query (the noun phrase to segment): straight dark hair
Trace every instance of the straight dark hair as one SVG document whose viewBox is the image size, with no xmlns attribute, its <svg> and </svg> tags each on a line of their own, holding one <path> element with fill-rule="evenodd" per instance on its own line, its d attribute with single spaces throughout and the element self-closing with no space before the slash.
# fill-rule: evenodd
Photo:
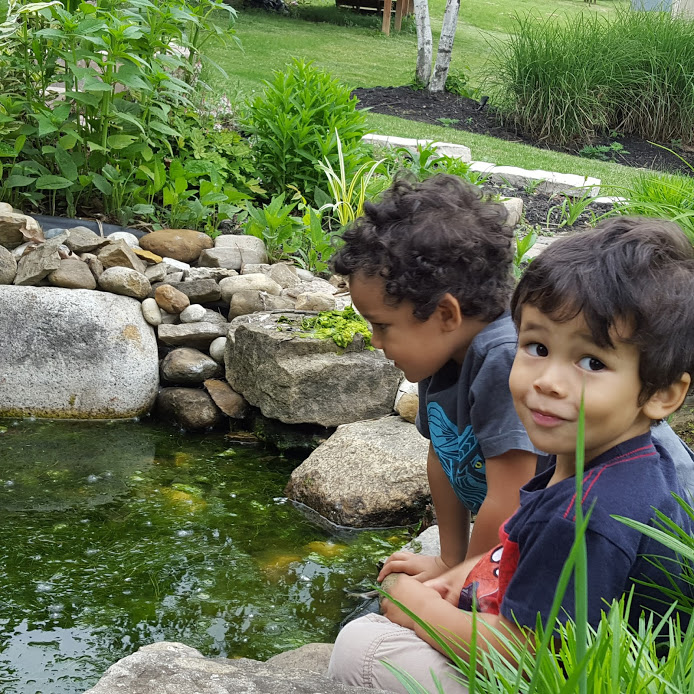
<svg viewBox="0 0 694 694">
<path fill-rule="evenodd" d="M 616 337 L 636 346 L 639 350 L 640 405 L 659 390 L 676 382 L 684 372 L 694 376 L 694 249 L 681 228 L 674 223 L 657 219 L 630 217 L 615 217 L 600 223 L 593 231 L 581 233 L 556 241 L 531 262 L 516 288 L 510 304 L 514 321 L 519 326 L 522 307 L 529 304 L 556 321 L 567 321 L 582 313 L 597 345 L 604 347 L 613 347 L 614 328 L 626 328 L 628 334 Z"/>
</svg>

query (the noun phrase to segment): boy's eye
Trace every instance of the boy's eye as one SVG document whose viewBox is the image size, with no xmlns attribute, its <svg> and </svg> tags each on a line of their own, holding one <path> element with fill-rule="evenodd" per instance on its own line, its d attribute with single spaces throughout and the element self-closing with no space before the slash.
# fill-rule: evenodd
<svg viewBox="0 0 694 694">
<path fill-rule="evenodd" d="M 544 357 L 548 356 L 548 350 L 544 344 L 538 343 L 530 343 L 526 345 L 525 349 L 528 354 L 532 356 L 539 357 Z"/>
<path fill-rule="evenodd" d="M 372 330 L 377 330 L 381 331 L 386 330 L 387 326 L 386 324 L 378 323 L 371 323 Z"/>
<path fill-rule="evenodd" d="M 587 356 L 580 359 L 578 363 L 580 368 L 589 371 L 600 371 L 606 368 L 606 367 L 601 361 L 593 357 Z"/>
</svg>

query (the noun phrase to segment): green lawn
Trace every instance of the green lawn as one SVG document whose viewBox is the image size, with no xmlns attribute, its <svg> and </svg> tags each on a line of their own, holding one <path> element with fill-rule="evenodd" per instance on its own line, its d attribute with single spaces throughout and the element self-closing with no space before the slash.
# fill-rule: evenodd
<svg viewBox="0 0 694 694">
<path fill-rule="evenodd" d="M 351 87 L 396 86 L 410 83 L 413 77 L 416 58 L 416 35 L 411 21 L 402 32 L 385 36 L 377 28 L 360 26 L 341 26 L 325 22 L 311 22 L 296 18 L 239 9 L 236 29 L 244 51 L 209 49 L 209 55 L 227 71 L 229 77 L 226 81 L 216 73 L 209 78 L 216 90 L 238 95 L 247 95 L 262 88 L 262 81 L 271 77 L 274 70 L 282 70 L 294 57 L 310 60 Z M 513 31 L 515 13 L 531 12 L 540 17 L 565 16 L 586 12 L 610 15 L 623 0 L 599 0 L 599 4 L 588 4 L 579 0 L 517 0 L 513 4 L 500 0 L 478 0 L 462 4 L 452 59 L 452 70 L 469 69 L 472 86 L 482 84 L 491 51 Z M 628 167 L 574 157 L 482 136 L 376 114 L 368 114 L 369 124 L 375 132 L 412 137 L 428 138 L 465 144 L 472 148 L 473 159 L 533 169 L 537 168 L 599 177 L 607 185 L 626 185 L 636 173 Z M 438 40 L 445 0 L 430 0 L 429 4 L 435 44 Z M 320 5 L 332 12 L 332 0 L 312 0 L 311 6 Z"/>
</svg>

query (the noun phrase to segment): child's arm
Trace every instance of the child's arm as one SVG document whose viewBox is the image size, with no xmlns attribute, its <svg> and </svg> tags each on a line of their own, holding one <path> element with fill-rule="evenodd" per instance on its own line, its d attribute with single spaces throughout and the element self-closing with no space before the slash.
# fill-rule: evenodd
<svg viewBox="0 0 694 694">
<path fill-rule="evenodd" d="M 465 647 L 472 640 L 472 614 L 459 609 L 441 597 L 438 592 L 408 576 L 400 576 L 390 592 L 391 596 L 407 607 L 428 624 L 457 639 L 461 646 L 454 648 L 463 659 L 468 660 L 468 653 Z M 477 613 L 477 647 L 485 651 L 494 648 L 509 656 L 493 629 L 510 638 L 516 637 L 523 640 L 527 640 L 529 633 L 522 632 L 517 626 L 501 615 Z M 446 655 L 440 645 L 428 635 L 426 631 L 389 600 L 384 600 L 381 606 L 383 614 L 390 620 L 412 630 L 423 640 L 433 647 Z"/>
<path fill-rule="evenodd" d="M 428 479 L 436 513 L 440 539 L 440 556 L 436 557 L 397 551 L 387 559 L 377 579 L 381 581 L 390 573 L 403 573 L 416 577 L 419 582 L 435 578 L 463 561 L 467 553 L 470 521 L 470 514 L 456 495 L 431 444 L 430 444 L 427 459 Z"/>
<path fill-rule="evenodd" d="M 520 450 L 510 450 L 503 454 L 486 460 L 487 494 L 475 518 L 467 552 L 467 557 L 475 557 L 488 551 L 499 543 L 499 529 L 504 522 L 514 514 L 519 505 L 519 489 L 534 476 L 537 459 L 537 453 Z"/>
</svg>

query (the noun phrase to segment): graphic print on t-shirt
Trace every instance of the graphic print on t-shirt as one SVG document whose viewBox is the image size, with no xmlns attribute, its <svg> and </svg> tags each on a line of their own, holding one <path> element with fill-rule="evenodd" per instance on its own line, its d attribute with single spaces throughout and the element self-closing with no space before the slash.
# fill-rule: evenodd
<svg viewBox="0 0 694 694">
<path fill-rule="evenodd" d="M 427 404 L 428 421 L 432 445 L 457 496 L 472 512 L 477 512 L 485 497 L 487 490 L 484 458 L 475 435 L 469 424 L 460 434 L 456 425 L 448 419 L 442 407 L 434 402 Z"/>
</svg>

